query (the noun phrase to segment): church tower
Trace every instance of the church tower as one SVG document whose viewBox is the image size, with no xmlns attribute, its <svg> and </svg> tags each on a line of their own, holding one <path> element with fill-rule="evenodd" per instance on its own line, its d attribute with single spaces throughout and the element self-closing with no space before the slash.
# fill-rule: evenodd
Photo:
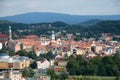
<svg viewBox="0 0 120 80">
<path fill-rule="evenodd" d="M 9 41 L 12 41 L 12 33 L 11 26 L 9 26 Z"/>
<path fill-rule="evenodd" d="M 55 41 L 55 34 L 53 30 L 52 32 L 52 39 L 51 37 L 52 41 Z"/>
<path fill-rule="evenodd" d="M 73 53 L 73 45 L 71 43 L 70 48 L 70 52 L 72 56 Z"/>
</svg>

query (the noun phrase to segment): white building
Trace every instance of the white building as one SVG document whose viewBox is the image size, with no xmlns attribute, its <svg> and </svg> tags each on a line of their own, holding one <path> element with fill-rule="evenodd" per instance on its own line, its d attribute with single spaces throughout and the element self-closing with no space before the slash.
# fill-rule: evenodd
<svg viewBox="0 0 120 80">
<path fill-rule="evenodd" d="M 2 43 L 0 43 L 0 51 L 2 48 Z"/>
<path fill-rule="evenodd" d="M 50 62 L 46 59 L 41 60 L 37 61 L 37 68 L 40 69 L 45 69 L 50 68 Z"/>
<path fill-rule="evenodd" d="M 111 47 L 106 48 L 104 49 L 104 53 L 110 55 L 108 54 L 113 54 L 114 52 L 113 48 Z"/>
<path fill-rule="evenodd" d="M 22 80 L 22 73 L 21 72 L 16 70 L 17 71 L 13 70 L 7 70 L 9 71 L 4 71 L 0 72 L 0 80 Z M 2 73 L 2 74 L 1 75 L 1 73 Z"/>
</svg>

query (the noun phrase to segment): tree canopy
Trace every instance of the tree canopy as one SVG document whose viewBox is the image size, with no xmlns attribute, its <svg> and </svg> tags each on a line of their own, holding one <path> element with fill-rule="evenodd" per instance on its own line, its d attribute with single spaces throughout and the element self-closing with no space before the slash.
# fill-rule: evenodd
<svg viewBox="0 0 120 80">
<path fill-rule="evenodd" d="M 101 58 L 103 57 L 96 57 L 90 60 L 85 60 L 87 59 L 82 58 L 82 56 L 80 56 L 80 55 L 75 58 L 73 56 L 69 57 L 68 63 L 67 66 L 67 70 L 70 74 L 71 75 L 86 75 L 97 76 L 95 75 L 100 76 L 117 76 L 119 75 L 120 77 L 120 61 L 119 63 L 120 59 L 120 53 L 117 53 L 113 56 L 108 56 Z"/>
</svg>

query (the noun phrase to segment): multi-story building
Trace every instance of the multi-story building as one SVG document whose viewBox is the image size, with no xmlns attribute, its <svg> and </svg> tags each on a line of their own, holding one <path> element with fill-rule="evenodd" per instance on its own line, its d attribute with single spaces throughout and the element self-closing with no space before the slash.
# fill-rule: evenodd
<svg viewBox="0 0 120 80">
<path fill-rule="evenodd" d="M 11 57 L 5 53 L 0 53 L 0 66 L 1 64 L 0 69 L 12 69 L 10 68 L 17 69 L 22 69 L 26 67 L 29 67 L 32 59 L 29 58 L 24 56 L 17 56 Z"/>
</svg>

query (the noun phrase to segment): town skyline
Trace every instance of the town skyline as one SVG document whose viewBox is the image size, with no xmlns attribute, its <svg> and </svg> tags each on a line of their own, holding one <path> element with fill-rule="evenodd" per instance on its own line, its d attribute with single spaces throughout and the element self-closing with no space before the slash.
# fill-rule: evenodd
<svg viewBox="0 0 120 80">
<path fill-rule="evenodd" d="M 120 0 L 0 0 L 0 80 L 120 80 Z"/>
</svg>

